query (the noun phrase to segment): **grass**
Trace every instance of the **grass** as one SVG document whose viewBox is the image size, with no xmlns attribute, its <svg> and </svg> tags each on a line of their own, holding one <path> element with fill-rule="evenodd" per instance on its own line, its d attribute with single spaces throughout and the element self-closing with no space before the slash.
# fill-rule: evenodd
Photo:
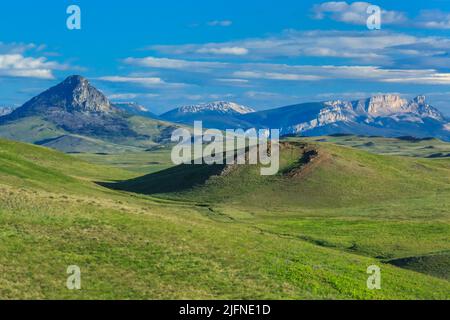
<svg viewBox="0 0 450 320">
<path fill-rule="evenodd" d="M 128 171 L 132 171 L 142 175 L 144 174 L 153 173 L 167 169 L 173 166 L 170 157 L 171 150 L 168 148 L 157 148 L 157 149 L 149 151 L 129 152 L 123 153 L 124 152 L 108 154 L 98 154 L 86 153 L 74 154 L 75 157 L 92 163 L 117 167 Z"/>
<path fill-rule="evenodd" d="M 193 182 L 180 186 L 188 168 L 163 170 L 140 179 L 136 177 L 147 161 L 158 162 L 137 154 L 122 162 L 119 156 L 89 156 L 96 164 L 40 147 L 0 140 L 0 299 L 321 299 L 449 299 L 448 264 L 427 259 L 414 267 L 396 266 L 392 260 L 410 257 L 434 255 L 449 249 L 449 193 L 450 165 L 449 161 L 380 156 L 349 148 L 320 143 L 316 146 L 329 156 L 301 177 L 278 176 L 262 178 L 256 168 L 243 167 L 224 177 L 208 178 L 209 172 L 205 173 L 206 187 Z M 366 288 L 366 268 L 373 264 L 380 265 L 382 272 L 382 290 L 371 291 Z M 82 273 L 82 291 L 72 291 L 65 287 L 68 265 L 79 265 Z M 130 193 L 103 188 L 95 182 L 123 180 L 149 194 Z M 283 153 L 282 169 L 292 168 L 300 153 L 295 147 Z M 181 187 L 177 191 L 155 194 L 158 183 Z M 151 154 L 164 164 L 167 153 Z"/>
</svg>

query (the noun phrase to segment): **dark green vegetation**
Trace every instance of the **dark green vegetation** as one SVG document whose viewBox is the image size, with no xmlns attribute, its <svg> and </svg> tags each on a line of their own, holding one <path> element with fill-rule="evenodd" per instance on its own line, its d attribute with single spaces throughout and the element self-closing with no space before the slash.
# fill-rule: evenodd
<svg viewBox="0 0 450 320">
<path fill-rule="evenodd" d="M 115 155 L 78 155 L 74 157 L 39 147 L 0 140 L 0 298 L 126 298 L 305 299 L 448 299 L 450 290 L 448 257 L 450 226 L 450 158 L 430 159 L 381 155 L 325 142 L 303 143 L 301 139 L 283 146 L 281 174 L 273 177 L 260 177 L 258 167 L 243 166 L 234 168 L 181 166 L 167 169 L 169 151 L 162 149 L 156 152 L 132 153 L 128 159 Z M 68 265 L 79 265 L 82 272 L 82 291 L 71 291 L 65 288 Z M 371 291 L 366 288 L 367 266 L 378 264 L 382 271 L 382 290 Z M 109 190 L 97 183 L 112 185 L 127 191 Z M 79 158 L 97 162 L 92 164 Z M 147 176 L 142 172 L 155 172 Z"/>
<path fill-rule="evenodd" d="M 388 262 L 392 264 L 404 268 L 428 274 L 450 280 L 450 273 L 448 272 L 448 268 L 450 265 L 450 252 L 444 252 L 423 256 L 411 257 L 392 260 Z"/>
</svg>

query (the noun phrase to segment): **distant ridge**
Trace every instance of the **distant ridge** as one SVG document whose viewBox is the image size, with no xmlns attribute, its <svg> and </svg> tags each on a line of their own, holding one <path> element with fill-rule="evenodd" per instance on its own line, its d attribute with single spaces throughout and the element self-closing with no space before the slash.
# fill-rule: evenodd
<svg viewBox="0 0 450 320">
<path fill-rule="evenodd" d="M 259 127 L 271 127 L 280 128 L 283 134 L 307 135 L 311 136 L 337 134 L 354 134 L 373 135 L 389 137 L 412 136 L 420 138 L 429 137 L 434 137 L 446 140 L 450 140 L 450 132 L 447 127 L 448 121 L 441 112 L 427 103 L 425 96 L 419 96 L 409 101 L 397 95 L 379 95 L 370 98 L 354 101 L 345 101 L 339 100 L 317 103 L 301 104 L 283 108 L 260 112 L 244 116 L 243 118 Z"/>
<path fill-rule="evenodd" d="M 419 138 L 434 137 L 450 141 L 450 123 L 441 112 L 428 103 L 425 96 L 420 95 L 411 100 L 407 100 L 398 95 L 392 94 L 376 95 L 370 98 L 352 101 L 336 100 L 321 102 L 305 103 L 256 112 L 253 109 L 226 102 L 197 105 L 178 108 L 161 115 L 165 120 L 191 125 L 197 120 L 203 121 L 204 126 L 221 129 L 247 128 L 261 128 L 280 129 L 282 135 L 297 135 L 314 136 L 340 134 L 368 135 L 389 137 L 412 136 Z"/>
<path fill-rule="evenodd" d="M 212 127 L 221 129 L 230 128 L 251 126 L 251 124 L 244 121 L 240 120 L 240 116 L 256 112 L 253 109 L 236 103 L 223 101 L 218 101 L 209 103 L 194 105 L 183 106 L 172 110 L 161 115 L 160 117 L 168 121 L 192 125 L 195 120 L 202 120 L 205 127 Z"/>
</svg>

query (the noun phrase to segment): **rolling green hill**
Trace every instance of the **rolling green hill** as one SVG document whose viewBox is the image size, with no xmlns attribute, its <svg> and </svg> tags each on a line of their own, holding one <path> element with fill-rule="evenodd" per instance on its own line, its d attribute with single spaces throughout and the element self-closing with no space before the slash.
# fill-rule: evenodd
<svg viewBox="0 0 450 320">
<path fill-rule="evenodd" d="M 430 196 L 445 195 L 450 191 L 450 159 L 434 160 L 403 157 L 383 156 L 347 147 L 326 143 L 309 144 L 297 141 L 282 144 L 280 175 L 274 176 L 260 176 L 258 166 L 201 166 L 183 165 L 114 185 L 120 189 L 133 192 L 214 203 L 235 204 L 241 206 L 269 208 L 288 208 L 300 206 L 306 208 L 337 208 L 341 207 L 372 204 L 375 202 L 417 198 Z M 315 154 L 309 162 L 304 158 L 311 151 Z"/>
<path fill-rule="evenodd" d="M 319 156 L 303 166 L 298 162 L 304 152 L 299 145 L 286 145 L 283 151 L 283 174 L 266 181 L 255 173 L 256 168 L 243 167 L 217 178 L 209 177 L 217 168 L 174 168 L 135 180 L 138 173 L 118 168 L 91 163 L 41 147 L 0 140 L 0 298 L 77 299 L 373 299 L 449 299 L 448 267 L 433 258 L 395 265 L 392 260 L 437 254 L 449 249 L 448 161 L 387 157 L 329 144 L 306 145 L 319 151 Z M 165 188 L 178 184 L 177 193 L 168 189 L 157 197 L 108 189 L 98 185 L 120 180 L 129 181 L 120 185 L 143 188 L 135 191 L 154 193 L 158 189 L 155 177 L 162 183 L 166 174 Z M 382 271 L 382 289 L 374 291 L 366 289 L 367 266 L 378 264 Z M 82 290 L 73 292 L 65 287 L 68 265 L 77 265 L 81 268 Z M 209 196 L 203 183 L 197 187 L 179 184 L 192 170 L 200 170 L 210 190 Z M 138 182 L 146 179 L 148 189 Z M 349 173 L 355 184 L 344 177 Z M 241 194 L 248 187 L 253 189 L 249 192 Z"/>
</svg>

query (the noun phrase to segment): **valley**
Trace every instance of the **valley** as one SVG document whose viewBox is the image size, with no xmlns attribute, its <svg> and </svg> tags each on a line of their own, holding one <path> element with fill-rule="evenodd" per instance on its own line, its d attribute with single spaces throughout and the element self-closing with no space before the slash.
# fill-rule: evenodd
<svg viewBox="0 0 450 320">
<path fill-rule="evenodd" d="M 41 147 L 0 140 L 0 190 L 1 257 L 0 298 L 75 299 L 409 299 L 447 299 L 450 288 L 448 273 L 450 218 L 449 188 L 450 159 L 430 159 L 379 155 L 324 142 L 309 143 L 301 139 L 282 148 L 283 170 L 279 176 L 262 178 L 254 168 L 243 167 L 226 175 L 215 176 L 212 167 L 199 167 L 195 176 L 205 180 L 199 184 L 181 177 L 191 176 L 190 168 L 160 168 L 160 164 L 167 164 L 170 152 L 135 154 L 121 163 L 119 155 L 67 155 Z M 311 147 L 332 158 L 306 164 L 304 175 L 291 175 L 302 153 L 301 145 Z M 82 291 L 69 291 L 65 286 L 67 265 L 79 265 L 82 273 Z M 382 290 L 371 291 L 366 288 L 367 266 L 378 264 L 382 271 Z M 179 190 L 181 180 L 190 182 Z M 155 192 L 154 185 L 166 192 Z"/>
</svg>

